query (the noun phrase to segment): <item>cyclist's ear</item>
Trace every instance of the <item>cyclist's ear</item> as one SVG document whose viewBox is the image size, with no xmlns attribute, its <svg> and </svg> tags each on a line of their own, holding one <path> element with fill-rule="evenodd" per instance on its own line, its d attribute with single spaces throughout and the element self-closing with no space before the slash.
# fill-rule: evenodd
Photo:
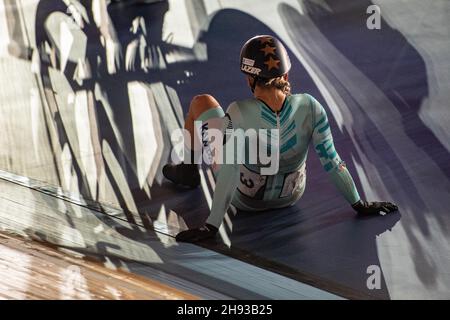
<svg viewBox="0 0 450 320">
<path fill-rule="evenodd" d="M 289 79 L 289 77 L 288 73 L 287 73 L 283 75 L 283 79 L 286 81 L 290 80 Z"/>
</svg>

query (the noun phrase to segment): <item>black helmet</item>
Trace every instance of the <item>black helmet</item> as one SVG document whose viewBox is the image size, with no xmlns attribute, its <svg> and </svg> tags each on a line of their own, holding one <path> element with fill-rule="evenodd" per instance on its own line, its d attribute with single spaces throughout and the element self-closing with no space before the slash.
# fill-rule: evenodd
<svg viewBox="0 0 450 320">
<path fill-rule="evenodd" d="M 265 79 L 272 79 L 286 74 L 291 69 L 291 63 L 287 51 L 281 42 L 273 36 L 265 35 L 258 35 L 248 40 L 244 45 L 241 50 L 240 58 L 241 70 L 243 72 L 254 77 Z"/>
</svg>

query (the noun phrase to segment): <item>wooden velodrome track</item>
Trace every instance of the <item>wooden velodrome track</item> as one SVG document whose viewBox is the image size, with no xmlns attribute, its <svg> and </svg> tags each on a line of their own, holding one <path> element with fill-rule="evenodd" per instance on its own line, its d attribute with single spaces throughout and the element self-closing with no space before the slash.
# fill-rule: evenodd
<svg viewBox="0 0 450 320">
<path fill-rule="evenodd" d="M 88 299 L 101 300 L 132 299 L 137 300 L 160 299 L 195 299 L 196 297 L 147 278 L 123 271 L 107 268 L 98 263 L 87 261 L 78 257 L 54 249 L 35 242 L 4 234 L 0 234 L 0 299 Z"/>
<path fill-rule="evenodd" d="M 2 230 L 71 250 L 109 266 L 149 278 L 198 298 L 246 298 L 335 299 L 336 295 L 348 298 L 450 298 L 450 278 L 448 273 L 450 233 L 450 175 L 449 90 L 449 1 L 437 0 L 431 5 L 419 0 L 397 1 L 341 0 L 312 0 L 236 1 L 232 0 L 160 1 L 141 5 L 136 1 L 102 7 L 103 1 L 75 1 L 0 0 L 0 226 Z M 209 172 L 202 170 L 202 187 L 193 191 L 179 190 L 163 179 L 161 170 L 171 153 L 170 133 L 181 126 L 189 101 L 197 93 L 210 92 L 226 107 L 233 100 L 248 97 L 250 93 L 237 67 L 240 46 L 251 36 L 264 33 L 275 34 L 287 44 L 293 65 L 290 80 L 296 92 L 309 92 L 327 107 L 338 152 L 348 165 L 364 198 L 393 200 L 401 207 L 398 214 L 359 220 L 330 184 L 312 149 L 307 164 L 307 187 L 303 199 L 293 208 L 256 214 L 228 213 L 217 240 L 199 245 L 177 244 L 172 238 L 177 231 L 204 223 L 215 184 Z M 377 3 L 382 11 L 380 31 L 366 29 L 367 7 Z M 381 269 L 381 289 L 371 291 L 366 284 L 370 265 Z"/>
</svg>

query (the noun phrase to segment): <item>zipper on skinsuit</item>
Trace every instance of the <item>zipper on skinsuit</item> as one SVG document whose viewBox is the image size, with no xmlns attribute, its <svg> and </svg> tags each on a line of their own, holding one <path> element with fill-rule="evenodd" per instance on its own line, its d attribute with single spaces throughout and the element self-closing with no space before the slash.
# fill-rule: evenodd
<svg viewBox="0 0 450 320">
<path fill-rule="evenodd" d="M 277 153 L 277 157 L 276 161 L 279 163 L 281 156 L 281 132 L 280 115 L 280 111 L 276 111 L 278 112 L 275 112 L 276 116 L 276 120 L 277 138 L 277 145 L 275 150 L 271 150 L 276 152 Z M 275 188 L 279 184 L 278 179 L 278 174 L 271 176 L 271 193 L 278 192 L 280 191 Z M 273 193 L 272 196 L 270 197 L 273 197 Z"/>
<path fill-rule="evenodd" d="M 278 162 L 280 161 L 281 157 L 281 139 L 282 135 L 281 131 L 280 116 L 280 111 L 278 111 L 277 113 L 276 111 L 277 125 L 277 131 L 278 141 L 277 148 Z"/>
<path fill-rule="evenodd" d="M 280 147 L 281 141 L 281 130 L 280 126 L 281 128 L 280 121 L 280 112 L 278 111 L 277 110 L 276 115 L 278 135 L 278 144 L 279 150 L 281 146 Z M 281 153 L 281 150 L 280 151 Z"/>
</svg>

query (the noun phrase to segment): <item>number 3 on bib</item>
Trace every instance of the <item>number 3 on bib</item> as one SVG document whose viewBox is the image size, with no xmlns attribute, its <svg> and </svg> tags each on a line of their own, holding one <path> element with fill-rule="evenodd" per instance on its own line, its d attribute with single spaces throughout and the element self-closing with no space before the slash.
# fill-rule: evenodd
<svg viewBox="0 0 450 320">
<path fill-rule="evenodd" d="M 241 193 L 251 198 L 258 199 L 262 199 L 264 190 L 267 180 L 267 176 L 263 176 L 251 171 L 245 166 L 241 164 L 240 171 L 240 183 L 238 189 Z"/>
</svg>

